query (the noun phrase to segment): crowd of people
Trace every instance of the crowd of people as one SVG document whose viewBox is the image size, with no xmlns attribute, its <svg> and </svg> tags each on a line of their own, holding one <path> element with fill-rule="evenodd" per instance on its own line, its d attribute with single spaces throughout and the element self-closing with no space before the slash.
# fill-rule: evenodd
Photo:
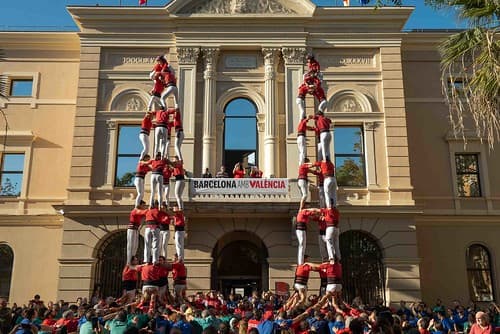
<svg viewBox="0 0 500 334">
<path fill-rule="evenodd" d="M 276 295 L 269 291 L 261 294 L 254 292 L 251 296 L 245 297 L 230 294 L 226 299 L 222 294 L 212 291 L 205 294 L 201 292 L 191 295 L 182 303 L 149 308 L 140 302 L 123 303 L 110 297 L 106 299 L 95 297 L 90 300 L 78 298 L 75 304 L 62 301 L 44 303 L 38 295 L 23 306 L 13 303 L 9 306 L 6 300 L 0 298 L 0 334 L 55 334 L 66 333 L 97 334 L 101 333 L 112 334 L 261 334 L 287 333 L 292 334 L 365 334 L 372 333 L 395 334 L 489 334 L 500 332 L 500 307 L 494 303 L 487 304 L 482 310 L 474 303 L 465 306 L 456 301 L 446 308 L 439 299 L 433 307 L 421 302 L 408 305 L 402 300 L 399 307 L 389 308 L 381 301 L 373 305 L 365 305 L 358 296 L 350 305 L 344 302 L 318 306 L 319 295 L 311 295 L 303 306 L 285 311 L 286 297 Z"/>
</svg>

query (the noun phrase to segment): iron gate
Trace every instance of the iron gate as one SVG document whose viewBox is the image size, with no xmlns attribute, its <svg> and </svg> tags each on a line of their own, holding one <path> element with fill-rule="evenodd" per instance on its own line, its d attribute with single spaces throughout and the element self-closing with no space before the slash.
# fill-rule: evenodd
<svg viewBox="0 0 500 334">
<path fill-rule="evenodd" d="M 382 260 L 382 252 L 376 241 L 372 236 L 365 232 L 357 230 L 345 231 L 340 236 L 340 245 L 342 258 L 343 280 L 343 295 L 346 300 L 350 302 L 356 297 L 360 296 L 364 303 L 374 305 L 380 297 L 385 303 L 385 287 L 384 268 Z"/>
<path fill-rule="evenodd" d="M 98 252 L 96 266 L 94 284 L 94 289 L 99 288 L 101 298 L 110 296 L 117 297 L 121 296 L 122 292 L 122 283 L 121 274 L 126 262 L 127 231 L 120 231 L 108 237 L 101 246 Z M 144 248 L 144 241 L 142 236 L 139 236 L 139 242 L 138 253 L 140 258 Z"/>
</svg>

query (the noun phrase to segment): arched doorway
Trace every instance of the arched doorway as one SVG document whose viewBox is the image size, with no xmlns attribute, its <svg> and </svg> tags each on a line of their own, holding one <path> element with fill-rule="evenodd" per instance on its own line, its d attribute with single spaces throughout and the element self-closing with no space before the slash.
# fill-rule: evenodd
<svg viewBox="0 0 500 334">
<path fill-rule="evenodd" d="M 14 254 L 12 248 L 6 244 L 0 244 L 0 298 L 4 298 L 8 300 L 9 299 L 11 283 L 12 273 L 13 268 Z"/>
<path fill-rule="evenodd" d="M 267 248 L 259 237 L 252 233 L 240 231 L 236 231 L 227 234 L 219 240 L 213 250 L 212 275 L 212 289 L 218 290 L 222 292 L 226 295 L 230 293 L 238 293 L 246 295 L 250 295 L 254 289 L 260 291 L 268 289 L 268 272 L 269 268 L 267 260 L 268 256 Z"/>
<path fill-rule="evenodd" d="M 97 252 L 94 283 L 94 290 L 99 289 L 101 298 L 111 296 L 116 297 L 121 295 L 122 291 L 121 274 L 126 261 L 127 231 L 120 231 L 112 234 L 103 241 Z M 139 241 L 138 254 L 140 259 L 142 257 L 144 246 L 144 241 L 142 236 L 139 236 Z"/>
<path fill-rule="evenodd" d="M 372 304 L 376 303 L 377 299 L 382 298 L 385 302 L 385 287 L 384 268 L 382 260 L 383 256 L 382 251 L 377 242 L 371 235 L 365 232 L 357 230 L 345 231 L 340 236 L 340 245 L 342 257 L 343 281 L 343 296 L 350 302 L 356 297 L 360 296 L 364 303 Z"/>
<path fill-rule="evenodd" d="M 223 161 L 227 171 L 232 177 L 232 172 L 234 167 L 237 162 L 242 162 L 244 167 L 249 168 L 258 164 L 258 147 L 257 124 L 257 108 L 253 102 L 246 98 L 236 98 L 227 103 L 224 109 L 224 150 Z"/>
</svg>

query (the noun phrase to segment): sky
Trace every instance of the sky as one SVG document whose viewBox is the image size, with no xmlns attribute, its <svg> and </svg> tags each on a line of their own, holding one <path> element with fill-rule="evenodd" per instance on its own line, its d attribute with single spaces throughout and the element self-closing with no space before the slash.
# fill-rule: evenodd
<svg viewBox="0 0 500 334">
<path fill-rule="evenodd" d="M 66 10 L 66 5 L 122 5 L 133 6 L 137 5 L 138 0 L 24 0 L 20 1 L 4 0 L 0 0 L 0 30 L 6 30 L 15 31 L 20 30 L 29 31 L 33 30 L 40 31 L 58 31 L 62 30 L 71 31 L 76 31 L 77 29 L 72 19 Z M 464 28 L 465 26 L 457 19 L 455 14 L 449 11 L 447 12 L 443 10 L 437 11 L 425 5 L 423 0 L 403 0 L 403 6 L 415 6 L 415 10 L 406 25 L 404 30 L 425 29 L 449 29 Z M 311 0 L 319 6 L 341 6 L 342 0 Z M 162 6 L 166 4 L 167 0 L 148 0 L 149 6 Z M 360 0 L 351 0 L 351 4 L 356 4 Z"/>
</svg>

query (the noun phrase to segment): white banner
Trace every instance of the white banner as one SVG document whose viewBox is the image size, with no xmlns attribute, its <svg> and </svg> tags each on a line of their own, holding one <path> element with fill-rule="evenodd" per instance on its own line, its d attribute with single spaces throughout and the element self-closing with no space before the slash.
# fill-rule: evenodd
<svg viewBox="0 0 500 334">
<path fill-rule="evenodd" d="M 289 190 L 289 183 L 288 179 L 282 178 L 271 178 L 267 179 L 261 178 L 245 178 L 241 179 L 227 178 L 192 178 L 190 180 L 192 195 L 207 194 L 287 194 Z"/>
</svg>

